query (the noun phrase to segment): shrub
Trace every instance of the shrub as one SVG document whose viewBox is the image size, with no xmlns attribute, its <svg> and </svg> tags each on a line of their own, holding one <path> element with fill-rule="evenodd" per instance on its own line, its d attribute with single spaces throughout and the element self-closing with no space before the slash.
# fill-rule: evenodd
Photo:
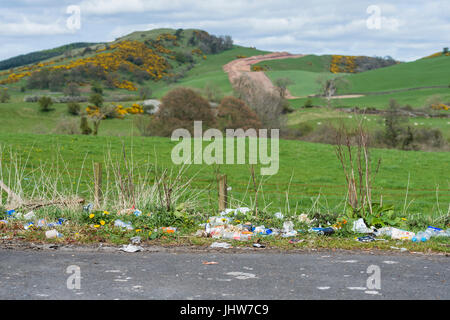
<svg viewBox="0 0 450 320">
<path fill-rule="evenodd" d="M 90 102 L 96 106 L 100 108 L 103 106 L 104 99 L 103 98 L 101 94 L 97 93 L 92 93 L 89 99 L 89 103 Z"/>
<path fill-rule="evenodd" d="M 68 113 L 74 115 L 79 115 L 80 111 L 81 111 L 81 107 L 78 103 L 74 102 L 69 102 L 67 105 L 68 109 Z"/>
<path fill-rule="evenodd" d="M 10 96 L 7 88 L 5 88 L 0 91 L 0 103 L 5 103 L 9 101 L 10 100 Z"/>
<path fill-rule="evenodd" d="M 49 73 L 48 80 L 48 86 L 51 91 L 61 91 L 61 89 L 65 81 L 63 72 L 58 70 L 53 70 Z"/>
<path fill-rule="evenodd" d="M 99 82 L 94 82 L 91 87 L 91 91 L 93 94 L 97 94 L 102 95 L 103 93 L 103 89 Z"/>
<path fill-rule="evenodd" d="M 215 119 L 210 106 L 209 102 L 193 90 L 188 88 L 175 88 L 166 94 L 162 99 L 162 103 L 156 115 L 155 130 L 155 134 L 165 136 L 170 136 L 173 130 L 180 128 L 184 128 L 193 133 L 193 129 L 194 121 L 202 121 L 204 126 L 209 127 L 213 126 L 215 123 Z"/>
<path fill-rule="evenodd" d="M 38 101 L 40 109 L 40 111 L 44 112 L 48 112 L 52 110 L 50 107 L 53 103 L 51 97 L 46 96 L 42 96 Z"/>
<path fill-rule="evenodd" d="M 81 118 L 80 129 L 82 134 L 84 135 L 88 135 L 92 133 L 92 129 L 90 127 L 88 123 L 87 117 L 86 116 L 82 116 Z"/>
<path fill-rule="evenodd" d="M 400 141 L 398 140 L 402 130 L 400 125 L 402 121 L 398 113 L 398 109 L 401 107 L 395 99 L 391 99 L 389 103 L 389 107 L 385 119 L 385 130 L 383 139 L 385 143 L 389 146 L 395 148 Z"/>
<path fill-rule="evenodd" d="M 56 127 L 54 131 L 57 134 L 67 134 L 71 135 L 76 134 L 80 134 L 80 128 L 78 124 L 78 120 L 74 118 L 68 118 L 64 117 L 58 120 Z"/>
<path fill-rule="evenodd" d="M 310 124 L 306 123 L 300 123 L 297 128 L 298 131 L 300 132 L 301 136 L 305 136 L 311 133 L 314 129 Z"/>
<path fill-rule="evenodd" d="M 304 108 L 312 108 L 313 106 L 313 104 L 312 99 L 308 98 L 305 102 L 304 104 Z"/>
<path fill-rule="evenodd" d="M 262 127 L 261 122 L 254 111 L 249 108 L 245 103 L 245 102 L 237 98 L 229 96 L 224 98 L 221 102 L 218 108 L 218 117 L 219 125 L 221 129 L 237 129 L 241 128 L 245 130 L 251 128 L 258 129 Z"/>
</svg>

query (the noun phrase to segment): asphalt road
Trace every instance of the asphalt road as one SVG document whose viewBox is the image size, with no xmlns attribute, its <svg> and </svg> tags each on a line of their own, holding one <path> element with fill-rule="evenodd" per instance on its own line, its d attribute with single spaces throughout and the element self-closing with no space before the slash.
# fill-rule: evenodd
<svg viewBox="0 0 450 320">
<path fill-rule="evenodd" d="M 433 255 L 417 255 L 406 253 L 378 255 L 358 252 L 272 253 L 261 251 L 242 253 L 229 253 L 221 251 L 205 252 L 143 252 L 131 253 L 119 252 L 115 249 L 107 252 L 59 250 L 34 250 L 0 249 L 0 299 L 118 299 L 122 300 L 137 299 L 226 300 L 299 299 L 450 299 L 450 262 L 448 257 Z M 202 262 L 218 262 L 207 265 Z M 78 270 L 81 277 L 77 279 Z"/>
</svg>

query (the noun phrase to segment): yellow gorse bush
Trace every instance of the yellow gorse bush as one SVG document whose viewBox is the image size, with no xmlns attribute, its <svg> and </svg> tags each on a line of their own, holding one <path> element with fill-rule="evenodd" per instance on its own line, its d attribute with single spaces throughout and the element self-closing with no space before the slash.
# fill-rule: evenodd
<svg viewBox="0 0 450 320">
<path fill-rule="evenodd" d="M 333 55 L 332 58 L 330 66 L 330 72 L 335 73 L 355 73 L 356 68 L 356 64 L 355 60 L 358 56 L 351 56 Z"/>
<path fill-rule="evenodd" d="M 4 73 L 9 77 L 0 81 L 0 84 L 12 83 L 18 81 L 24 77 L 30 76 L 32 72 L 38 72 L 44 67 L 50 66 L 50 70 L 57 70 L 61 69 L 68 70 L 81 66 L 86 66 L 91 65 L 101 67 L 104 71 L 108 73 L 117 71 L 121 65 L 127 65 L 130 71 L 141 70 L 146 72 L 155 80 L 160 80 L 166 74 L 170 66 L 164 57 L 156 53 L 171 53 L 171 50 L 165 48 L 159 43 L 154 44 L 155 50 L 146 46 L 143 42 L 126 40 L 115 43 L 109 46 L 108 52 L 103 52 L 104 49 L 96 51 L 99 53 L 91 57 L 82 58 L 70 61 L 66 64 L 54 65 L 62 59 L 56 59 L 52 61 L 44 63 L 40 63 L 20 68 L 16 68 L 16 72 Z M 114 84 L 116 87 L 132 91 L 136 91 L 137 89 L 132 82 L 126 80 L 122 81 L 115 81 Z M 143 62 L 139 66 L 127 60 L 131 55 L 135 59 L 139 59 Z M 167 36 L 168 40 L 173 38 Z"/>
</svg>

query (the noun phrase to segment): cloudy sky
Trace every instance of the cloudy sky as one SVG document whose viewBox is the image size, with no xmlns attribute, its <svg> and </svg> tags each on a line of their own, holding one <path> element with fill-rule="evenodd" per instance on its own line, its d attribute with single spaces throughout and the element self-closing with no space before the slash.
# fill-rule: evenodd
<svg viewBox="0 0 450 320">
<path fill-rule="evenodd" d="M 21 54 L 75 42 L 102 42 L 109 41 L 131 32 L 164 27 L 177 28 L 199 28 L 216 35 L 231 35 L 236 44 L 272 51 L 288 51 L 292 53 L 317 54 L 345 54 L 349 55 L 390 56 L 403 61 L 410 61 L 433 53 L 450 46 L 450 0 L 403 0 L 384 2 L 357 0 L 336 1 L 324 0 L 158 0 L 0 0 L 0 60 Z"/>
</svg>

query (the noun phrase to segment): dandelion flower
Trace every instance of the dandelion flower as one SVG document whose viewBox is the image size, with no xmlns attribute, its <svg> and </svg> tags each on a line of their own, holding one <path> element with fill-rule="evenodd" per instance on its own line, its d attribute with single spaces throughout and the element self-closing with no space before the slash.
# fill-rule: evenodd
<svg viewBox="0 0 450 320">
<path fill-rule="evenodd" d="M 95 215 L 91 213 L 89 216 L 90 219 L 94 218 Z"/>
<path fill-rule="evenodd" d="M 100 223 L 102 226 L 105 225 L 105 221 L 103 220 L 101 220 Z"/>
<path fill-rule="evenodd" d="M 99 228 L 101 226 L 99 225 L 94 225 L 94 228 Z"/>
</svg>

